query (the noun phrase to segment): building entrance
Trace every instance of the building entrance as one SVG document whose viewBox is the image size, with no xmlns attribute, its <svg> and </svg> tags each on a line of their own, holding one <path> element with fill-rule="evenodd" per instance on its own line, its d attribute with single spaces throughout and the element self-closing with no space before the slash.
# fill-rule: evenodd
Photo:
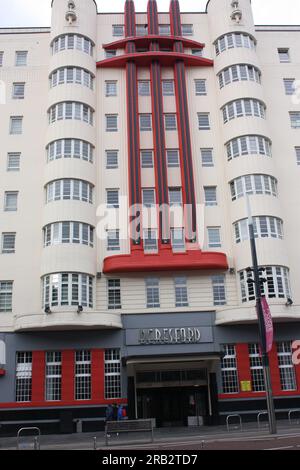
<svg viewBox="0 0 300 470">
<path fill-rule="evenodd" d="M 157 427 L 184 426 L 199 426 L 205 424 L 208 411 L 208 398 L 207 387 L 203 386 L 199 387 L 180 387 L 168 388 L 170 387 L 152 389 L 152 390 L 139 389 L 137 394 L 138 418 L 155 418 Z"/>
</svg>

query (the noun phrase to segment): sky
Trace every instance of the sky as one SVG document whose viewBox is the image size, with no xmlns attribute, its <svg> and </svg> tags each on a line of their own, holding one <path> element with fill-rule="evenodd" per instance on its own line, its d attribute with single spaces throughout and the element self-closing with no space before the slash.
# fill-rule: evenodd
<svg viewBox="0 0 300 470">
<path fill-rule="evenodd" d="M 0 27 L 43 26 L 50 26 L 51 0 L 0 0 Z M 295 24 L 300 25 L 300 0 L 252 0 L 252 4 L 254 13 L 254 19 L 256 24 Z M 97 0 L 98 8 L 98 12 L 104 12 L 123 11 L 124 5 L 124 0 Z M 180 0 L 181 11 L 204 11 L 206 6 L 207 0 Z M 146 11 L 147 0 L 135 0 L 136 11 Z M 159 11 L 168 11 L 169 4 L 169 0 L 157 0 Z"/>
</svg>

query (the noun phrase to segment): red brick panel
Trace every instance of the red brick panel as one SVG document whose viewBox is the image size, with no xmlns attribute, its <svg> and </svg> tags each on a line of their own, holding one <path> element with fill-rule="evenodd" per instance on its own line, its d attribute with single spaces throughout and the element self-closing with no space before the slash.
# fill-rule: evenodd
<svg viewBox="0 0 300 470">
<path fill-rule="evenodd" d="M 32 402 L 44 402 L 45 398 L 45 351 L 34 351 L 32 354 Z"/>
</svg>

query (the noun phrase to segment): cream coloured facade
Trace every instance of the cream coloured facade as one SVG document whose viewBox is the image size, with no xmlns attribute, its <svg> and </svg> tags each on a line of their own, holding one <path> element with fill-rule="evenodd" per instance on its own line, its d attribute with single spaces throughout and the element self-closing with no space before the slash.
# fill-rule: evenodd
<svg viewBox="0 0 300 470">
<path fill-rule="evenodd" d="M 255 299 L 245 270 L 252 264 L 247 228 L 247 192 L 256 224 L 259 265 L 266 268 L 264 290 L 271 308 L 276 333 L 272 364 L 278 371 L 275 395 L 288 401 L 282 408 L 291 408 L 300 394 L 300 372 L 290 364 L 288 378 L 280 373 L 281 347 L 291 357 L 291 342 L 300 337 L 300 278 L 298 236 L 300 230 L 298 178 L 300 170 L 300 98 L 296 88 L 284 88 L 300 79 L 299 26 L 254 26 L 250 0 L 209 0 L 206 12 L 178 14 L 178 1 L 171 1 L 170 13 L 156 13 L 156 1 L 150 1 L 147 13 L 133 13 L 133 2 L 125 1 L 125 14 L 98 14 L 93 0 L 53 0 L 51 28 L 0 29 L 0 77 L 4 100 L 0 107 L 1 156 L 0 161 L 0 336 L 14 356 L 25 351 L 40 353 L 38 377 L 43 374 L 46 352 L 60 350 L 62 370 L 68 371 L 68 353 L 78 349 L 75 339 L 80 337 L 80 350 L 91 353 L 90 393 L 84 399 L 103 406 L 111 399 L 126 401 L 131 415 L 153 417 L 158 412 L 155 404 L 151 410 L 145 408 L 147 387 L 139 387 L 139 372 L 154 372 L 150 358 L 161 358 L 161 370 L 198 370 L 200 363 L 210 379 L 198 378 L 194 384 L 209 389 L 208 398 L 189 398 L 194 404 L 199 399 L 201 416 L 222 416 L 233 407 L 247 409 L 242 399 L 263 401 L 263 390 L 259 389 L 247 350 L 248 372 L 241 367 L 244 348 L 257 343 Z M 127 212 L 131 204 L 143 202 L 145 191 L 153 190 L 155 204 L 168 203 L 180 192 L 182 204 L 197 208 L 196 234 L 176 251 L 171 235 L 164 237 L 162 223 L 154 209 L 154 232 L 158 237 L 148 252 L 143 227 L 135 239 L 121 237 L 123 227 L 128 221 Z M 214 347 L 205 350 L 206 339 L 190 346 L 189 351 L 168 345 L 157 350 L 129 353 L 133 343 L 127 342 L 127 328 L 143 328 L 143 320 L 153 328 L 161 325 L 151 324 L 151 314 L 158 322 L 170 321 L 162 327 L 174 326 L 212 328 Z M 19 371 L 14 359 L 3 361 L 3 371 L 11 371 L 0 378 L 4 408 L 20 408 L 25 401 L 46 409 L 45 391 L 34 384 L 34 358 L 32 364 L 31 400 L 15 399 Z M 119 351 L 120 390 L 111 394 L 105 389 L 109 374 L 105 369 L 107 351 Z M 61 381 L 61 394 L 56 406 L 89 406 L 70 394 Z M 116 226 L 108 225 L 111 241 L 101 229 L 103 210 L 119 218 Z M 12 118 L 22 118 L 21 133 L 13 134 Z M 15 84 L 24 84 L 24 96 L 15 99 Z M 185 220 L 171 222 L 171 228 L 181 230 L 189 222 Z M 175 419 L 171 411 L 165 422 L 186 420 L 187 411 Z M 167 152 L 173 150 L 177 156 L 174 164 L 166 163 Z M 27 52 L 25 65 L 17 65 L 18 52 Z M 144 367 L 129 361 L 140 354 L 145 358 Z M 17 168 L 8 166 L 12 154 L 19 154 Z M 165 122 L 174 116 L 176 127 L 169 131 Z M 178 366 L 170 366 L 168 356 L 178 355 Z M 103 393 L 93 374 L 103 374 Z M 142 391 L 131 405 L 132 388 Z M 233 373 L 227 377 L 226 360 L 231 360 Z M 142 119 L 149 120 L 151 130 L 143 130 Z M 147 151 L 151 161 L 143 164 L 141 155 Z M 217 392 L 210 389 L 209 380 L 216 380 Z M 165 83 L 169 91 L 162 92 L 160 86 Z M 251 381 L 253 386 L 246 390 L 244 383 Z M 44 348 L 41 338 L 48 338 Z M 114 232 L 120 229 L 120 239 Z"/>
</svg>

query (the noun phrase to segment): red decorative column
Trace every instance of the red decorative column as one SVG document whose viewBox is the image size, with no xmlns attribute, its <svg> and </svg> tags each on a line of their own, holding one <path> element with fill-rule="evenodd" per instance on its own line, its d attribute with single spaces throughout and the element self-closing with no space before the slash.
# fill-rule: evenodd
<svg viewBox="0 0 300 470">
<path fill-rule="evenodd" d="M 137 67 L 133 60 L 127 62 L 126 66 L 127 112 L 128 142 L 128 155 L 129 177 L 129 205 L 134 208 L 131 213 L 131 231 L 132 247 L 140 246 L 141 242 L 139 222 L 138 220 L 140 213 L 138 205 L 141 205 L 141 185 L 140 162 L 139 118 L 137 83 Z M 136 33 L 135 18 L 135 9 L 133 0 L 126 0 L 125 5 L 125 37 L 134 37 Z M 126 53 L 132 53 L 136 52 L 135 42 L 131 41 L 126 44 Z"/>
<path fill-rule="evenodd" d="M 156 201 L 160 208 L 159 215 L 159 241 L 165 245 L 170 241 L 169 212 L 168 178 L 167 171 L 166 155 L 165 128 L 163 106 L 162 84 L 161 73 L 161 66 L 158 60 L 153 60 L 150 67 L 151 79 L 152 115 L 152 121 L 154 148 L 154 155 L 156 182 Z M 159 35 L 158 13 L 156 0 L 149 0 L 147 8 L 148 20 L 148 35 Z M 159 44 L 154 39 L 150 45 L 150 51 L 159 51 Z"/>
<path fill-rule="evenodd" d="M 250 381 L 251 383 L 252 377 L 251 379 L 250 361 L 249 357 L 248 344 L 246 343 L 238 343 L 240 344 L 236 344 L 236 353 L 237 363 L 239 382 L 244 381 Z"/>
<path fill-rule="evenodd" d="M 73 402 L 75 394 L 74 392 L 75 388 L 75 351 L 72 350 L 62 351 L 62 402 Z"/>
<path fill-rule="evenodd" d="M 100 402 L 104 401 L 104 351 L 100 349 L 93 349 L 91 353 L 92 355 L 91 371 L 92 375 L 92 400 L 95 401 Z"/>
<path fill-rule="evenodd" d="M 274 341 L 272 349 L 269 354 L 270 369 L 271 375 L 272 390 L 274 395 L 279 396 L 277 395 L 281 395 L 282 391 L 281 389 L 280 374 L 278 362 L 277 347 L 276 343 Z"/>
<path fill-rule="evenodd" d="M 186 209 L 185 221 L 186 239 L 191 242 L 196 242 L 196 226 L 196 206 L 192 154 L 191 139 L 189 119 L 186 82 L 185 67 L 183 60 L 177 60 L 174 69 L 176 93 L 177 115 L 181 163 L 183 201 Z M 170 7 L 170 14 L 171 34 L 174 36 L 182 36 L 180 9 L 178 0 L 171 0 Z M 174 52 L 184 52 L 182 41 L 177 41 L 174 45 Z"/>
<path fill-rule="evenodd" d="M 32 402 L 44 402 L 45 400 L 45 351 L 34 351 L 32 354 Z"/>
</svg>

